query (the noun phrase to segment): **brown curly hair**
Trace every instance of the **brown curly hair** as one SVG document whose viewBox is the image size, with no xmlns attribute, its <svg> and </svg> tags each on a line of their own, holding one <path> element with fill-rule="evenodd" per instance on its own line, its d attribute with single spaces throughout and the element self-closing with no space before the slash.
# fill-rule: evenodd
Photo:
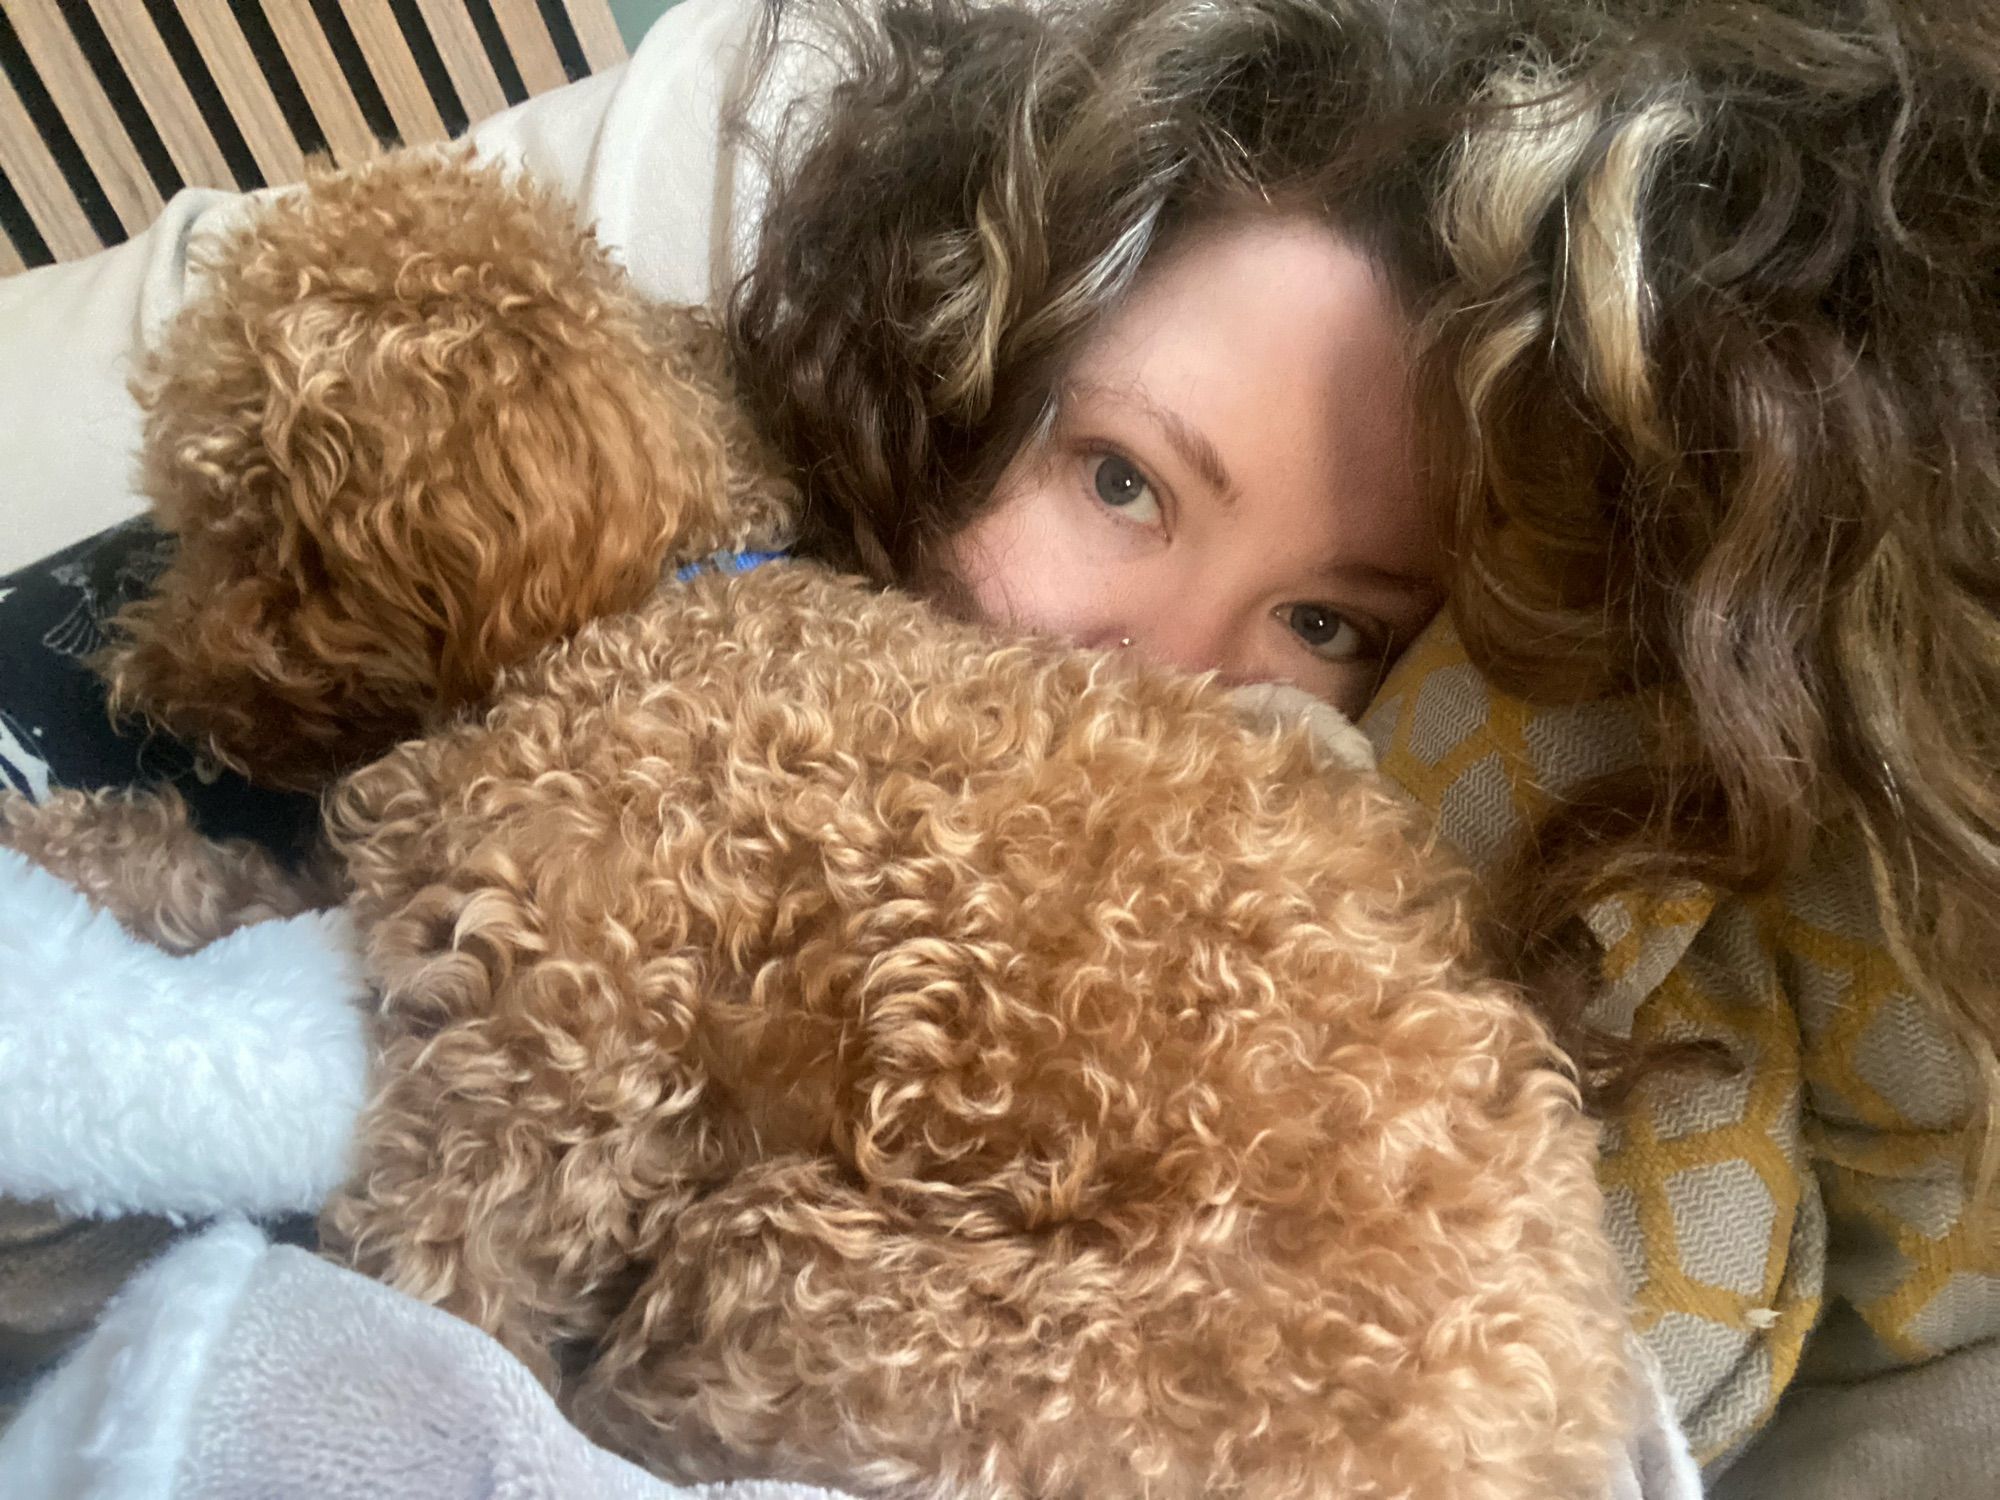
<svg viewBox="0 0 2000 1500">
<path fill-rule="evenodd" d="M 838 4 L 809 12 L 838 56 L 840 78 L 823 113 L 787 119 L 766 146 L 775 166 L 770 206 L 728 318 L 743 387 L 769 437 L 799 464 L 805 495 L 802 549 L 885 582 L 937 581 L 930 550 L 987 500 L 1005 463 L 1052 418 L 1059 377 L 1079 341 L 1126 291 L 1147 259 L 1187 224 L 1236 208 L 1319 213 L 1365 248 L 1412 303 L 1430 262 L 1422 173 L 1385 171 L 1386 150 L 1371 129 L 1408 105 L 1434 37 L 1419 10 L 1356 0 L 1081 0 L 1031 8 L 950 0 L 896 0 L 877 13 L 852 14 Z M 774 37 L 790 13 L 773 9 Z"/>
<path fill-rule="evenodd" d="M 825 115 L 782 132 L 771 207 L 729 328 L 752 406 L 805 478 L 805 548 L 890 582 L 925 578 L 929 543 L 963 523 L 1046 413 L 1064 356 L 1177 226 L 1238 203 L 1314 205 L 1372 249 L 1425 325 L 1420 384 L 1427 469 L 1452 519 L 1451 609 L 1476 663 L 1500 687 L 1544 704 L 1627 693 L 1647 707 L 1655 750 L 1643 771 L 1593 786 L 1549 821 L 1494 890 L 1504 952 L 1581 1053 L 1607 1055 L 1581 1028 L 1581 912 L 1607 891 L 1689 876 L 1749 892 L 1847 841 L 1868 851 L 1889 941 L 1910 976 L 1955 1021 L 1999 1093 L 2000 820 L 2000 17 L 1940 0 L 1803 0 L 1693 7 L 1650 0 L 1450 0 L 1423 8 L 1329 0 L 1131 0 L 1027 10 L 913 0 L 862 23 L 835 9 L 844 76 Z"/>
<path fill-rule="evenodd" d="M 1866 851 L 1889 944 L 1909 978 L 1957 1023 L 1994 1097 L 2000 1021 L 2000 462 L 2000 12 L 1935 0 L 1672 7 L 1536 0 L 1466 53 L 1497 57 L 1447 173 L 1437 220 L 1454 274 L 1431 313 L 1427 452 L 1454 496 L 1452 610 L 1473 659 L 1500 688 L 1541 703 L 1631 694 L 1647 707 L 1655 750 L 1643 772 L 1598 783 L 1543 827 L 1498 887 L 1521 971 L 1545 978 L 1567 961 L 1582 909 L 1609 891 L 1692 877 L 1737 892 L 1768 888 L 1801 860 Z"/>
</svg>

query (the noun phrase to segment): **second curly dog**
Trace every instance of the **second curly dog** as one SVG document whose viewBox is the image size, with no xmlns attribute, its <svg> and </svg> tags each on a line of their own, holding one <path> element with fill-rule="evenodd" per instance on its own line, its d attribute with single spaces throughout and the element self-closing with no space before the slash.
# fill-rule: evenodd
<svg viewBox="0 0 2000 1500">
<path fill-rule="evenodd" d="M 642 588 L 637 581 L 769 528 L 785 497 L 744 438 L 720 367 L 657 362 L 660 336 L 601 338 L 678 316 L 642 306 L 553 207 L 488 174 L 401 163 L 315 189 L 284 209 L 282 237 L 244 244 L 193 321 L 218 380 L 167 363 L 156 390 L 150 474 L 184 547 L 159 602 L 133 619 L 115 671 L 126 698 L 248 768 L 294 784 L 358 763 L 327 800 L 332 848 L 375 989 L 379 1082 L 353 1179 L 323 1219 L 333 1253 L 490 1331 L 553 1385 L 587 1433 L 670 1476 L 795 1475 L 878 1495 L 1581 1497 L 1598 1493 L 1628 1405 L 1616 1291 L 1591 1172 L 1592 1134 L 1538 1024 L 1472 965 L 1466 885 L 1375 777 L 1329 766 L 1308 733 L 1249 729 L 1218 686 L 1046 641 L 1010 640 L 799 562 Z M 16 821 L 139 931 L 173 936 L 242 919 L 214 885 L 256 866 L 180 856 L 178 880 L 78 826 L 115 810 L 72 797 Z M 548 538 L 590 531 L 611 501 L 628 519 L 602 532 L 624 591 L 570 595 Z M 407 272 L 317 276 L 384 224 L 430 250 Z M 592 423 L 574 391 L 626 387 L 648 420 Z M 379 394 L 410 388 L 443 427 L 413 443 Z M 258 296 L 290 278 L 320 287 L 304 308 Z M 472 625 L 488 606 L 531 629 L 489 639 Z M 116 850 L 134 884 L 85 869 L 91 848 Z M 554 291 L 556 266 L 594 276 Z M 593 491 L 577 474 L 637 478 Z"/>
</svg>

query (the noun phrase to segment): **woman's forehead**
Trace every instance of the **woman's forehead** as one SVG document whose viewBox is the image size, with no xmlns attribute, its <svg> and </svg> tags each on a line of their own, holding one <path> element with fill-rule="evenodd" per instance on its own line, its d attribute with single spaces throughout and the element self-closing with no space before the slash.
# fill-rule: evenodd
<svg viewBox="0 0 2000 1500">
<path fill-rule="evenodd" d="M 1078 353 L 1064 395 L 1081 416 L 1120 417 L 1149 426 L 1222 501 L 1246 494 L 1297 499 L 1285 517 L 1299 542 L 1316 547 L 1337 536 L 1386 572 L 1416 571 L 1430 551 L 1415 471 L 1408 356 L 1409 326 L 1386 282 L 1363 251 L 1322 224 L 1302 219 L 1255 218 L 1206 228 L 1174 246 Z"/>
</svg>

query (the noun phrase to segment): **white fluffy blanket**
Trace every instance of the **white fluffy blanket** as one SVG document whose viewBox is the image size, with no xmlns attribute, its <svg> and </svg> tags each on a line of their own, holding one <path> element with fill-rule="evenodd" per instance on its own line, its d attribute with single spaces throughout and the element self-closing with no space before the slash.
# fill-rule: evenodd
<svg viewBox="0 0 2000 1500">
<path fill-rule="evenodd" d="M 367 1082 L 361 983 L 341 919 L 309 916 L 245 929 L 189 958 L 172 957 L 137 941 L 73 890 L 0 848 L 0 1196 L 49 1199 L 77 1214 L 149 1213 L 222 1220 L 163 1255 L 123 1292 L 82 1347 L 38 1389 L 0 1440 L 0 1496 L 13 1500 L 334 1500 L 458 1496 L 514 1500 L 637 1500 L 705 1493 L 734 1500 L 804 1500 L 827 1492 L 771 1484 L 678 1491 L 584 1440 L 517 1361 L 473 1327 L 294 1248 L 273 1245 L 242 1216 L 314 1210 L 344 1174 Z M 1610 1500 L 1697 1500 L 1700 1484 L 1655 1379 L 1653 1408 L 1635 1436 Z"/>
<path fill-rule="evenodd" d="M 747 1500 L 807 1500 L 826 1491 L 750 1484 L 711 1492 L 676 1489 L 587 1442 L 518 1361 L 472 1326 L 294 1248 L 272 1244 L 242 1216 L 314 1210 L 345 1173 L 367 1079 L 361 984 L 345 923 L 336 915 L 258 924 L 184 958 L 141 944 L 81 896 L 11 851 L 0 849 L 0 1196 L 48 1200 L 76 1214 L 152 1213 L 222 1220 L 165 1253 L 124 1290 L 80 1349 L 37 1389 L 0 1440 L 0 1494 L 11 1500 L 335 1500 L 460 1496 L 512 1500 L 655 1500 L 707 1492 Z"/>
<path fill-rule="evenodd" d="M 182 1219 L 232 1211 L 258 1215 L 314 1211 L 345 1175 L 357 1117 L 365 1099 L 367 1058 L 361 1006 L 364 990 L 345 918 L 335 912 L 256 924 L 183 958 L 140 942 L 75 891 L 12 850 L 0 848 L 0 1197 L 48 1201 L 75 1215 L 155 1212 Z"/>
</svg>

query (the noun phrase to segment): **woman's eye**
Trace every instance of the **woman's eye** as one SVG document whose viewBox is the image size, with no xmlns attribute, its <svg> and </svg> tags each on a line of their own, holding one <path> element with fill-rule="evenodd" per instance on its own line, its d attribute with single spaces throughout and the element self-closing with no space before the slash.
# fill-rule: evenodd
<svg viewBox="0 0 2000 1500">
<path fill-rule="evenodd" d="M 1306 603 L 1284 606 L 1279 614 L 1287 627 L 1318 656 L 1327 661 L 1347 661 L 1362 656 L 1369 646 L 1363 632 L 1345 617 L 1328 606 Z"/>
<path fill-rule="evenodd" d="M 1094 462 L 1092 481 L 1095 494 L 1105 504 L 1120 512 L 1122 516 L 1140 524 L 1154 524 L 1160 517 L 1160 508 L 1152 487 L 1138 468 L 1129 461 L 1114 454 L 1099 456 Z"/>
</svg>

